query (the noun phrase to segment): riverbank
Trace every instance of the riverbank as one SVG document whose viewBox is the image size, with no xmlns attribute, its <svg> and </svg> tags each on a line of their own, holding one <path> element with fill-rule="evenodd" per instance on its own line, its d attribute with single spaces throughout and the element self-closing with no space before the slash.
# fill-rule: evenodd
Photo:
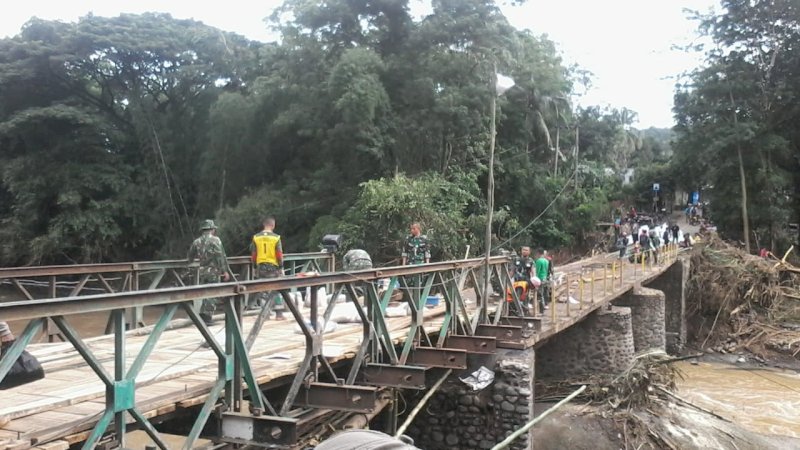
<svg viewBox="0 0 800 450">
<path fill-rule="evenodd" d="M 611 414 L 602 407 L 591 405 L 568 405 L 545 419 L 535 427 L 534 443 L 536 450 L 558 450 L 568 448 L 572 450 L 628 449 L 735 450 L 800 449 L 800 439 L 775 435 L 767 435 L 750 431 L 736 423 L 715 416 L 679 402 L 665 402 L 660 404 L 623 413 Z M 547 404 L 538 404 L 537 411 L 546 409 Z M 640 425 L 632 425 L 632 420 Z"/>
</svg>

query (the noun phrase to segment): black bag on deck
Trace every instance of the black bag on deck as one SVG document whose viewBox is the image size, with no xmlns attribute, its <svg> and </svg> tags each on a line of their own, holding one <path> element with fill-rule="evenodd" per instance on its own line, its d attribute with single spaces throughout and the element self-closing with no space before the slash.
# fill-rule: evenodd
<svg viewBox="0 0 800 450">
<path fill-rule="evenodd" d="M 0 390 L 8 389 L 35 381 L 44 378 L 44 372 L 42 366 L 36 358 L 28 352 L 24 350 L 15 362 L 6 376 L 0 382 Z M 5 354 L 10 348 L 13 342 L 7 342 L 2 345 L 2 350 L 0 350 L 0 354 Z"/>
</svg>

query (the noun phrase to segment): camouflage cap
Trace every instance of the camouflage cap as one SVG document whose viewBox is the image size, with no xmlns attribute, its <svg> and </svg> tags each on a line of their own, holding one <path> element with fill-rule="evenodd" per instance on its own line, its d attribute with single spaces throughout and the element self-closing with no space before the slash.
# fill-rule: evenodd
<svg viewBox="0 0 800 450">
<path fill-rule="evenodd" d="M 213 220 L 206 220 L 204 221 L 203 221 L 200 227 L 200 230 L 204 230 L 215 229 L 218 227 L 215 225 Z"/>
</svg>

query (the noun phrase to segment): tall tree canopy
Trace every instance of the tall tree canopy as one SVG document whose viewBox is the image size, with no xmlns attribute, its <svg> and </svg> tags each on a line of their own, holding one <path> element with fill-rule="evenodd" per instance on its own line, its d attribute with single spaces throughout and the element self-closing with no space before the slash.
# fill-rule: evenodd
<svg viewBox="0 0 800 450">
<path fill-rule="evenodd" d="M 281 31 L 281 43 L 263 44 L 189 20 L 176 20 L 165 14 L 124 15 L 113 18 L 86 16 L 74 24 L 32 19 L 17 36 L 0 41 L 0 264 L 104 261 L 182 255 L 201 219 L 216 217 L 230 253 L 243 252 L 262 215 L 275 214 L 288 252 L 312 249 L 323 232 L 347 231 L 349 245 L 365 246 L 383 259 L 391 259 L 390 242 L 403 232 L 402 218 L 426 221 L 442 258 L 460 255 L 465 244 L 480 245 L 486 183 L 493 68 L 513 77 L 517 85 L 498 100 L 496 245 L 527 244 L 553 246 L 581 243 L 594 221 L 607 213 L 606 204 L 619 185 L 605 175 L 607 167 L 618 170 L 656 158 L 631 127 L 631 111 L 588 109 L 574 112 L 570 102 L 574 70 L 563 65 L 553 41 L 512 27 L 492 0 L 434 0 L 431 15 L 414 21 L 407 0 L 287 0 L 267 22 Z M 521 228 L 546 210 L 535 226 Z"/>
<path fill-rule="evenodd" d="M 790 0 L 722 0 L 720 14 L 699 17 L 700 29 L 714 43 L 707 52 L 705 65 L 691 73 L 674 98 L 678 134 L 674 163 L 684 187 L 703 189 L 711 203 L 712 216 L 728 236 L 740 239 L 749 246 L 757 244 L 774 248 L 790 220 L 796 220 L 800 196 L 800 135 L 795 125 L 800 117 L 800 51 L 800 5 Z"/>
</svg>

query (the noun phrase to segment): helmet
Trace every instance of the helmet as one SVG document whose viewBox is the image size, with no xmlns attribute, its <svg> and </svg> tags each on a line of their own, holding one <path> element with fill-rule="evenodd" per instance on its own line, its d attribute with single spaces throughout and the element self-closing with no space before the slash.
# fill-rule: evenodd
<svg viewBox="0 0 800 450">
<path fill-rule="evenodd" d="M 214 220 L 206 220 L 204 221 L 203 221 L 200 227 L 200 230 L 206 230 L 215 229 L 218 227 L 214 224 Z"/>
</svg>

